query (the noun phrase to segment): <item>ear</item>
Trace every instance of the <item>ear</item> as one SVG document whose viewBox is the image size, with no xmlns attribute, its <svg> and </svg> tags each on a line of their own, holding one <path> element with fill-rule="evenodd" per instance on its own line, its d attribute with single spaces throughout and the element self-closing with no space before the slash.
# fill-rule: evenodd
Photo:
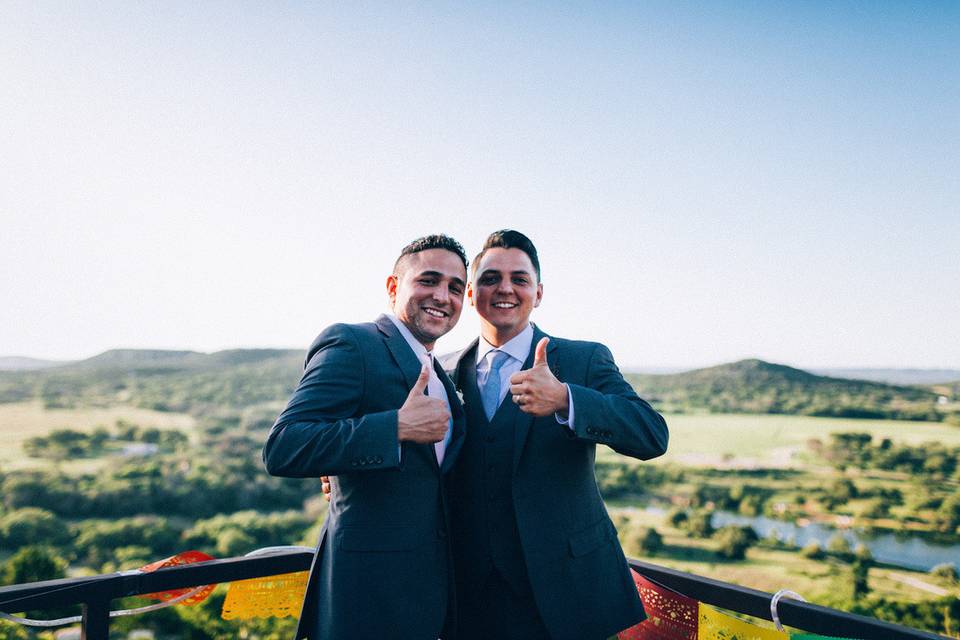
<svg viewBox="0 0 960 640">
<path fill-rule="evenodd" d="M 474 295 L 473 283 L 472 282 L 468 282 L 466 290 L 466 295 L 470 302 L 470 306 L 475 307 L 476 305 Z"/>
<path fill-rule="evenodd" d="M 396 299 L 396 294 L 398 282 L 398 277 L 395 275 L 389 275 L 386 281 L 386 289 L 390 301 L 391 307 L 395 305 Z"/>
<path fill-rule="evenodd" d="M 533 307 L 538 307 L 542 299 L 543 293 L 543 284 L 538 282 L 536 297 L 534 302 Z"/>
</svg>

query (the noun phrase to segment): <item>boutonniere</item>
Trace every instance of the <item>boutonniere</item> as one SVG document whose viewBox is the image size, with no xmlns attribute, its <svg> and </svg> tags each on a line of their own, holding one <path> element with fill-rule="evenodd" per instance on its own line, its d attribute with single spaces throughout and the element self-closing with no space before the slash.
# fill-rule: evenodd
<svg viewBox="0 0 960 640">
<path fill-rule="evenodd" d="M 461 389 L 457 388 L 456 387 L 455 392 L 460 403 L 462 406 L 464 403 L 464 395 Z"/>
</svg>

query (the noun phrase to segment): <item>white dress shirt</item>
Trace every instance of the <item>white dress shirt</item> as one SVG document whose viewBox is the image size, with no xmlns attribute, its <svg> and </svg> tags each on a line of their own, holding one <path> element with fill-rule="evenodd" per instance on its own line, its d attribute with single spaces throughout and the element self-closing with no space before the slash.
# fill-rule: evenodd
<svg viewBox="0 0 960 640">
<path fill-rule="evenodd" d="M 510 392 L 510 377 L 521 370 L 529 355 L 533 346 L 534 325 L 529 323 L 522 331 L 500 347 L 493 346 L 481 335 L 479 339 L 476 356 L 477 376 L 478 386 L 482 389 L 489 375 L 492 356 L 488 357 L 491 351 L 497 350 L 506 353 L 509 357 L 499 370 L 500 378 L 500 397 L 498 406 Z M 574 423 L 574 406 L 572 394 L 567 384 L 567 389 L 569 409 L 567 419 L 562 418 L 558 413 L 554 414 L 558 423 L 566 425 L 572 430 Z"/>
</svg>

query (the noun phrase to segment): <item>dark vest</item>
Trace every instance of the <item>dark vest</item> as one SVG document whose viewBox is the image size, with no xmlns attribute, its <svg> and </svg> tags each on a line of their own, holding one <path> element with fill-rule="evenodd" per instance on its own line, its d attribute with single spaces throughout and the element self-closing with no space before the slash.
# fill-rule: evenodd
<svg viewBox="0 0 960 640">
<path fill-rule="evenodd" d="M 460 460 L 467 458 L 477 462 L 468 466 L 468 472 L 459 476 L 458 481 L 470 484 L 468 495 L 482 496 L 483 507 L 476 509 L 480 517 L 472 523 L 479 528 L 472 537 L 477 544 L 469 552 L 473 564 L 482 563 L 485 567 L 475 567 L 484 578 L 493 570 L 497 570 L 518 594 L 529 594 L 530 586 L 516 523 L 512 492 L 512 483 L 515 431 L 514 423 L 520 411 L 508 394 L 490 421 L 486 419 L 478 386 L 475 366 L 465 366 L 463 370 L 462 388 L 468 428 Z"/>
</svg>

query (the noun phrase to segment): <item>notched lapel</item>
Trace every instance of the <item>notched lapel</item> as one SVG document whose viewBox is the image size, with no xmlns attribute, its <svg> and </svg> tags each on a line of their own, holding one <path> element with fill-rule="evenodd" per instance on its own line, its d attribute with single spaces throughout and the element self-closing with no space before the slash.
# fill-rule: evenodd
<svg viewBox="0 0 960 640">
<path fill-rule="evenodd" d="M 422 365 L 420 361 L 413 352 L 406 340 L 393 323 L 386 315 L 381 315 L 376 322 L 379 330 L 384 337 L 384 341 L 393 358 L 403 374 L 408 388 L 412 388 L 419 376 Z"/>
<path fill-rule="evenodd" d="M 522 411 L 518 408 L 514 424 L 515 435 L 513 465 L 513 471 L 516 472 L 530 429 L 536 417 Z M 534 325 L 534 334 L 529 355 L 520 370 L 526 370 L 532 367 L 537 344 L 543 337 L 550 337 Z M 555 362 L 551 362 L 550 356 L 557 346 L 552 338 L 547 347 L 547 356 L 548 364 L 555 376 L 559 377 Z"/>
</svg>

